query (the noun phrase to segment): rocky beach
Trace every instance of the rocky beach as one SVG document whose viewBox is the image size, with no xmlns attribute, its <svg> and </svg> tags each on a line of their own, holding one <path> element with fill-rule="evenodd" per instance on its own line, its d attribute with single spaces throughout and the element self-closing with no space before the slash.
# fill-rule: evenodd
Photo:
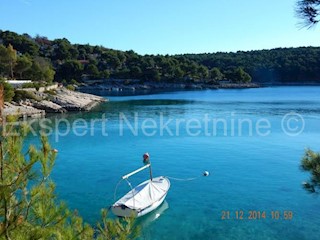
<svg viewBox="0 0 320 240">
<path fill-rule="evenodd" d="M 107 101 L 105 98 L 93 95 L 69 90 L 63 87 L 58 87 L 54 89 L 50 89 L 50 91 L 38 91 L 34 89 L 20 90 L 29 95 L 27 96 L 32 96 L 32 98 L 28 98 L 21 100 L 18 102 L 5 102 L 3 114 L 4 116 L 13 115 L 20 117 L 42 117 L 46 115 L 46 113 L 61 113 L 73 111 L 88 111 L 100 103 Z"/>
</svg>

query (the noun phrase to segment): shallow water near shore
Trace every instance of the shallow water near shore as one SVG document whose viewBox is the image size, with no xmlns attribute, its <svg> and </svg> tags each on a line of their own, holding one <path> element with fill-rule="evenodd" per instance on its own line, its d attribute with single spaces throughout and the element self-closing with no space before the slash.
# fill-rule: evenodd
<svg viewBox="0 0 320 240">
<path fill-rule="evenodd" d="M 87 222 L 94 224 L 100 219 L 100 209 L 109 207 L 114 201 L 115 188 L 121 176 L 142 166 L 142 153 L 150 152 L 154 176 L 162 175 L 180 179 L 197 178 L 192 181 L 183 181 L 171 180 L 171 187 L 165 202 L 157 211 L 139 219 L 138 222 L 142 227 L 141 239 L 310 239 L 319 239 L 318 228 L 320 224 L 318 213 L 320 206 L 320 197 L 307 194 L 300 183 L 308 179 L 308 174 L 301 171 L 299 167 L 305 148 L 309 147 L 316 151 L 320 151 L 320 87 L 297 87 L 272 87 L 268 88 L 174 92 L 139 96 L 109 97 L 110 101 L 102 104 L 90 112 L 86 112 L 52 116 L 56 128 L 49 138 L 53 146 L 59 151 L 52 177 L 56 184 L 59 198 L 65 200 L 71 209 L 77 209 Z M 130 178 L 133 186 L 148 178 L 148 170 Z M 126 183 L 122 181 L 115 196 L 118 198 L 131 189 Z M 253 212 L 265 213 L 265 217 L 249 218 Z M 59 121 L 62 117 L 70 121 L 70 130 L 65 122 Z M 208 178 L 201 175 L 204 171 L 210 171 Z M 274 217 L 275 212 L 279 212 L 279 219 Z M 285 213 L 293 213 L 293 217 L 288 217 Z M 243 218 L 238 217 L 242 210 Z M 31 137 L 29 142 L 36 142 Z"/>
</svg>

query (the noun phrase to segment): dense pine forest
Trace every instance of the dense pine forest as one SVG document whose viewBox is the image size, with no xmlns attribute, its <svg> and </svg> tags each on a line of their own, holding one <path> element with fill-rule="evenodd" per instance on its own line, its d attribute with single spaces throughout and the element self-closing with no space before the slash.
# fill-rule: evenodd
<svg viewBox="0 0 320 240">
<path fill-rule="evenodd" d="M 233 53 L 196 54 L 187 54 L 183 56 L 205 66 L 209 69 L 216 68 L 222 69 L 225 73 L 237 67 L 241 67 L 252 76 L 253 81 L 258 82 L 272 83 L 279 82 L 286 83 L 290 82 L 292 83 L 299 82 L 297 83 L 312 82 L 320 82 L 320 47 L 300 47 L 298 48 L 281 48 L 269 50 L 249 51 L 248 52 L 240 51 Z"/>
<path fill-rule="evenodd" d="M 54 81 L 66 83 L 74 83 L 94 79 L 103 79 L 107 81 L 111 79 L 134 79 L 142 82 L 189 83 L 205 82 L 215 84 L 222 80 L 234 83 L 246 83 L 251 82 L 270 84 L 293 83 L 320 83 L 320 47 L 281 48 L 277 49 L 230 53 L 217 53 L 170 55 L 140 55 L 131 50 L 127 51 L 114 50 L 101 46 L 92 46 L 88 44 L 72 44 L 66 38 L 50 40 L 42 36 L 31 37 L 27 34 L 19 34 L 9 31 L 0 31 L 0 77 L 16 79 L 31 79 L 35 81 L 50 82 Z"/>
</svg>

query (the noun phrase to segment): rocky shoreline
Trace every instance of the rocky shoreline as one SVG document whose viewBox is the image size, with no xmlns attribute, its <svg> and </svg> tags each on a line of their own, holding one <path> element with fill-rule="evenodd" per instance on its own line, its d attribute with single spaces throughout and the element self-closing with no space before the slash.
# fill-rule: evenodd
<svg viewBox="0 0 320 240">
<path fill-rule="evenodd" d="M 44 89 L 40 91 L 35 89 L 22 89 L 18 90 L 29 94 L 27 96 L 33 96 L 17 102 L 5 103 L 5 107 L 3 112 L 3 116 L 14 115 L 20 118 L 35 117 L 43 117 L 48 113 L 64 113 L 74 111 L 88 111 L 100 103 L 108 100 L 102 97 L 91 94 L 81 92 L 81 91 L 94 93 L 97 92 L 109 92 L 110 94 L 122 92 L 125 93 L 138 94 L 142 91 L 150 92 L 155 91 L 179 90 L 177 91 L 190 90 L 217 89 L 250 88 L 256 88 L 261 87 L 257 84 L 253 83 L 243 83 L 239 84 L 233 83 L 225 83 L 217 85 L 202 83 L 193 84 L 179 83 L 160 83 L 156 82 L 138 83 L 131 82 L 129 85 L 124 81 L 119 80 L 115 81 L 111 81 L 107 83 L 98 81 L 85 84 L 83 84 L 76 89 L 79 91 L 72 91 L 57 85 L 53 88 Z"/>
<path fill-rule="evenodd" d="M 44 117 L 48 113 L 61 113 L 73 111 L 88 111 L 100 103 L 107 101 L 105 98 L 93 95 L 69 90 L 63 87 L 59 87 L 53 90 L 41 92 L 34 90 L 32 91 L 28 90 L 28 93 L 35 97 L 34 98 L 22 100 L 18 102 L 5 103 L 3 114 L 4 116 L 13 115 L 20 117 L 18 118 L 33 117 Z"/>
<path fill-rule="evenodd" d="M 98 80 L 80 85 L 77 89 L 80 91 L 88 91 L 88 90 L 92 92 L 96 90 L 96 91 L 117 92 L 125 92 L 146 91 L 150 90 L 154 91 L 169 90 L 193 90 L 216 89 L 225 89 L 246 88 L 257 88 L 261 85 L 254 83 L 222 83 L 218 84 L 198 83 L 160 83 L 156 82 L 136 83 L 133 81 L 127 84 L 125 80 L 116 80 L 107 82 L 102 82 Z"/>
</svg>

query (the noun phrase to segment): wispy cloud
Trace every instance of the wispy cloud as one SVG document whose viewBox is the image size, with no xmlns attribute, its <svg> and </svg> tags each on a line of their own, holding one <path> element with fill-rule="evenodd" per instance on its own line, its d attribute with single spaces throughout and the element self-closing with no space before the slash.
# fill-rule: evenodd
<svg viewBox="0 0 320 240">
<path fill-rule="evenodd" d="M 31 0 L 19 0 L 20 2 L 26 5 L 31 5 Z"/>
</svg>

